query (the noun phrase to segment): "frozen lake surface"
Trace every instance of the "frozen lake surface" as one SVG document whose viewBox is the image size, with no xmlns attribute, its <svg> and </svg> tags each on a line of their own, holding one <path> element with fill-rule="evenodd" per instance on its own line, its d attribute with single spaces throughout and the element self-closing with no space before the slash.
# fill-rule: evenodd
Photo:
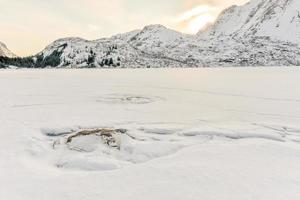
<svg viewBox="0 0 300 200">
<path fill-rule="evenodd" d="M 137 200 L 197 200 L 201 199 L 244 200 L 250 199 L 263 200 L 300 199 L 300 68 L 273 68 L 179 69 L 54 70 L 0 70 L 0 199 L 11 200 L 93 200 L 97 199 L 114 200 L 124 199 Z M 73 137 L 79 133 L 97 130 L 110 130 L 113 134 L 113 146 L 99 133 Z"/>
</svg>

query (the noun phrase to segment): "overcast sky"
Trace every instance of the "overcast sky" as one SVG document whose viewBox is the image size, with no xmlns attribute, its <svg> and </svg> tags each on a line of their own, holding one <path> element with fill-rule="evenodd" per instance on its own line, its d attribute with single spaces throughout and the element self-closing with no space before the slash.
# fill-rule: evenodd
<svg viewBox="0 0 300 200">
<path fill-rule="evenodd" d="M 42 50 L 46 45 L 59 38 L 73 36 L 82 37 L 86 39 L 97 39 L 115 34 L 143 28 L 143 26 L 150 24 L 162 24 L 168 27 L 179 31 L 194 34 L 204 25 L 214 20 L 223 9 L 237 3 L 239 5 L 247 2 L 249 0 L 0 0 L 0 22 L 1 26 L 0 37 L 0 41 L 4 42 L 12 51 L 21 56 L 34 54 Z"/>
</svg>

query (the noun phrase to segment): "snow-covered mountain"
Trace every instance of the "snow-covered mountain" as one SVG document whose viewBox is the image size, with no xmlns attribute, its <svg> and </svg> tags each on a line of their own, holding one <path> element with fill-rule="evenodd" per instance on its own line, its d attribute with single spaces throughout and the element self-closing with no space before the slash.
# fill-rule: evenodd
<svg viewBox="0 0 300 200">
<path fill-rule="evenodd" d="M 121 34 L 107 38 L 91 41 L 79 38 L 66 38 L 57 40 L 48 46 L 40 53 L 36 56 L 38 64 L 45 67 L 48 65 L 62 67 L 141 67 L 182 66 L 186 65 L 185 60 L 186 55 L 181 52 L 177 53 L 178 46 L 186 42 L 190 39 L 195 38 L 166 28 L 160 25 L 150 25 L 152 26 L 147 26 L 142 30 L 137 30 L 132 32 Z"/>
<path fill-rule="evenodd" d="M 9 57 L 16 57 L 16 55 L 10 51 L 4 43 L 0 42 L 0 56 Z"/>
<path fill-rule="evenodd" d="M 243 6 L 233 6 L 227 9 L 222 13 L 217 21 L 204 35 L 212 36 L 231 35 L 243 37 L 260 36 L 267 36 L 272 38 L 280 40 L 300 43 L 300 0 L 253 0 Z"/>
<path fill-rule="evenodd" d="M 130 68 L 145 67 L 200 67 L 223 66 L 262 66 L 285 65 L 300 65 L 300 1 L 296 0 L 253 0 L 243 6 L 234 6 L 227 9 L 222 13 L 216 23 L 203 32 L 196 35 L 187 35 L 167 28 L 161 25 L 155 25 L 147 26 L 141 30 L 136 30 L 131 32 L 97 40 L 91 41 L 79 38 L 68 38 L 60 39 L 49 45 L 40 53 L 36 57 L 36 67 L 43 67 L 51 66 L 58 67 L 126 67 Z"/>
</svg>

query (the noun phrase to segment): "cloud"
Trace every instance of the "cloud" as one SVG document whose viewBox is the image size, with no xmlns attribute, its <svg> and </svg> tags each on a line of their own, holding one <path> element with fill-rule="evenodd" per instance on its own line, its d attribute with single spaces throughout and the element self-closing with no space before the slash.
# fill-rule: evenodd
<svg viewBox="0 0 300 200">
<path fill-rule="evenodd" d="M 226 0 L 228 1 L 220 0 L 187 0 L 185 1 L 184 1 L 182 6 L 182 10 L 176 18 L 174 27 L 184 32 L 189 33 L 195 34 L 196 33 L 203 28 L 204 28 L 209 24 L 213 23 L 217 18 L 223 9 L 230 6 L 234 4 L 238 4 L 239 5 L 247 2 L 249 0 Z"/>
<path fill-rule="evenodd" d="M 223 9 L 232 5 L 240 5 L 245 3 L 249 1 L 249 0 L 216 0 L 186 0 L 184 3 L 184 7 L 186 8 L 190 8 L 195 6 L 196 5 L 207 5 L 221 8 Z"/>
<path fill-rule="evenodd" d="M 191 9 L 184 12 L 179 16 L 177 20 L 180 22 L 180 21 L 184 21 L 200 15 L 209 13 L 214 11 L 218 8 L 206 5 L 200 5 L 198 6 L 197 6 Z"/>
<path fill-rule="evenodd" d="M 177 28 L 178 29 L 184 32 L 193 34 L 197 33 L 200 29 L 204 28 L 207 24 L 210 24 L 214 22 L 217 17 L 218 13 L 222 10 L 220 8 L 210 5 L 205 4 L 201 4 L 184 11 L 184 12 L 180 13 L 178 17 L 175 20 Z"/>
</svg>

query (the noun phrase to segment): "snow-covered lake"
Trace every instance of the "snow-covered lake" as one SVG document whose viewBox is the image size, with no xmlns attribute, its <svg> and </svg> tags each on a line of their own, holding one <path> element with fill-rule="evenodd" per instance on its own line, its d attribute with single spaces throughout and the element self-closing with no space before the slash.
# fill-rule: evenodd
<svg viewBox="0 0 300 200">
<path fill-rule="evenodd" d="M 0 70 L 0 200 L 93 200 L 97 199 L 110 200 L 169 200 L 214 200 L 246 200 L 250 199 L 261 200 L 271 199 L 276 200 L 300 200 L 300 68 L 273 68 L 168 69 L 64 70 Z M 126 134 L 117 134 L 118 149 L 102 143 L 98 135 L 89 135 L 76 138 L 70 143 L 66 142 L 67 137 L 79 131 L 101 129 L 126 130 Z"/>
</svg>

